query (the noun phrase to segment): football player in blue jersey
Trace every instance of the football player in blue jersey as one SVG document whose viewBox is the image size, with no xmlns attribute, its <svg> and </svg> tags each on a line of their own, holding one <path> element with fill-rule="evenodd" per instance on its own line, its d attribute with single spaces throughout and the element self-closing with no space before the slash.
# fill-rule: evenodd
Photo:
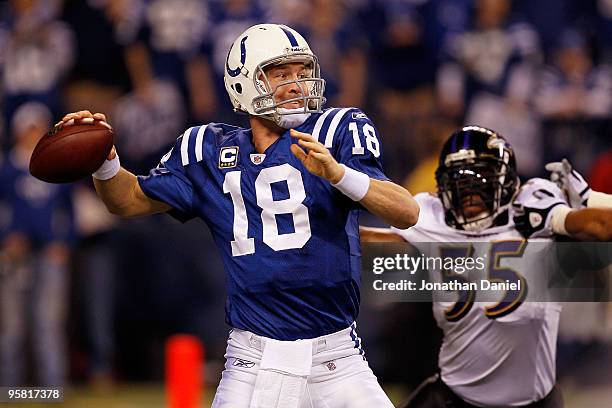
<svg viewBox="0 0 612 408">
<path fill-rule="evenodd" d="M 368 365 L 355 326 L 360 296 L 360 252 L 358 218 L 360 208 L 365 207 L 391 225 L 404 229 L 416 224 L 419 208 L 409 192 L 387 179 L 382 170 L 380 139 L 370 119 L 357 108 L 324 108 L 324 86 L 317 59 L 302 36 L 287 26 L 261 23 L 248 29 L 231 45 L 225 65 L 225 85 L 235 110 L 249 114 L 250 130 L 218 123 L 188 128 L 147 177 L 137 177 L 121 167 L 115 151 L 93 177 L 98 194 L 111 212 L 128 217 L 167 211 L 182 221 L 198 216 L 208 223 L 221 253 L 227 274 L 226 322 L 233 328 L 228 341 L 225 368 L 212 407 L 392 407 Z M 64 116 L 64 126 L 84 118 L 105 121 L 105 115 L 82 111 Z"/>
</svg>

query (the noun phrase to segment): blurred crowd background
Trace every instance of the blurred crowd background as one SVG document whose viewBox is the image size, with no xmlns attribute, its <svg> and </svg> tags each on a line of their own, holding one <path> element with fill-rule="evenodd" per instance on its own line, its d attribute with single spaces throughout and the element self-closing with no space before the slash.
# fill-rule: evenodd
<svg viewBox="0 0 612 408">
<path fill-rule="evenodd" d="M 0 187 L 2 246 L 0 253 L 0 385 L 81 383 L 110 388 L 116 381 L 155 381 L 163 379 L 163 342 L 173 333 L 192 333 L 205 342 L 212 384 L 220 371 L 228 328 L 224 323 L 224 277 L 217 251 L 205 226 L 197 221 L 182 225 L 163 215 L 134 220 L 120 220 L 109 215 L 95 196 L 90 181 L 68 186 L 44 184 L 28 175 L 27 162 L 37 139 L 66 112 L 84 109 L 106 113 L 116 132 L 116 144 L 124 167 L 140 175 L 148 172 L 187 126 L 211 122 L 246 123 L 246 118 L 233 113 L 223 85 L 223 70 L 228 46 L 246 28 L 259 22 L 283 22 L 304 34 L 320 61 L 329 106 L 359 106 L 374 120 L 383 144 L 386 173 L 414 193 L 435 190 L 434 174 L 440 145 L 455 128 L 466 122 L 490 127 L 505 135 L 516 149 L 522 177 L 544 176 L 544 163 L 566 157 L 586 176 L 595 190 L 612 193 L 612 0 L 45 0 L 0 1 L 0 137 L 2 152 Z M 366 303 L 359 320 L 371 364 L 381 380 L 412 387 L 435 370 L 438 339 L 429 304 L 395 305 L 381 309 Z M 610 316 L 604 304 L 570 305 L 562 331 L 559 370 L 573 371 L 576 358 L 584 361 L 584 351 L 610 343 Z"/>
</svg>

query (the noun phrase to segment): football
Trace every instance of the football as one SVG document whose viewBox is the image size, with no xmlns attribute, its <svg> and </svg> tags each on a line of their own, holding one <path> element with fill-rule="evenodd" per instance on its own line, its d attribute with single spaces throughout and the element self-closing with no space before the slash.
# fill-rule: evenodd
<svg viewBox="0 0 612 408">
<path fill-rule="evenodd" d="M 51 183 L 70 183 L 88 177 L 104 163 L 113 146 L 113 130 L 107 123 L 91 118 L 83 119 L 72 125 L 66 126 L 60 123 L 54 127 L 40 139 L 31 156 L 29 167 L 30 173 L 35 177 L 43 181 Z"/>
</svg>

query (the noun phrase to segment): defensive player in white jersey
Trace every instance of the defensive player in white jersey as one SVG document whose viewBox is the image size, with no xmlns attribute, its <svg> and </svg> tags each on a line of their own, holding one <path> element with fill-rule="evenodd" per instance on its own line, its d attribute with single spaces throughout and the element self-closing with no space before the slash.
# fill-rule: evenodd
<svg viewBox="0 0 612 408">
<path fill-rule="evenodd" d="M 362 206 L 391 224 L 404 229 L 416 223 L 419 207 L 408 191 L 388 180 L 382 171 L 380 142 L 374 126 L 364 113 L 354 108 L 322 109 L 324 85 L 317 59 L 302 36 L 286 25 L 260 24 L 245 30 L 230 47 L 225 66 L 225 86 L 235 109 L 249 115 L 250 130 L 215 122 L 187 129 L 148 177 L 137 177 L 121 167 L 114 152 L 93 177 L 97 192 L 111 212 L 128 217 L 167 211 L 183 221 L 198 216 L 208 223 L 223 260 L 227 276 L 226 322 L 233 328 L 228 341 L 226 364 L 213 404 L 214 408 L 388 407 L 392 405 L 369 368 L 354 323 L 358 313 L 360 276 L 358 214 Z M 105 116 L 84 111 L 64 116 L 64 127 L 83 119 L 106 120 Z"/>
<path fill-rule="evenodd" d="M 561 394 L 555 386 L 555 355 L 560 303 L 554 302 L 530 301 L 527 287 L 538 282 L 537 275 L 545 272 L 554 234 L 565 234 L 587 240 L 610 240 L 612 236 L 612 209 L 593 209 L 571 210 L 560 188 L 549 180 L 531 179 L 520 188 L 513 150 L 501 136 L 491 130 L 475 126 L 467 126 L 454 133 L 443 147 L 436 175 L 438 195 L 421 193 L 415 196 L 421 210 L 418 223 L 410 229 L 389 229 L 361 228 L 362 242 L 409 242 L 429 256 L 473 257 L 488 260 L 480 278 L 522 283 L 521 289 L 496 292 L 499 298 L 480 301 L 476 291 L 458 291 L 457 301 L 433 301 L 434 316 L 444 335 L 439 357 L 440 374 L 426 381 L 402 407 L 536 406 L 541 407 L 559 407 L 563 404 Z M 460 279 L 455 271 L 429 270 L 432 281 L 443 281 L 450 277 Z"/>
</svg>

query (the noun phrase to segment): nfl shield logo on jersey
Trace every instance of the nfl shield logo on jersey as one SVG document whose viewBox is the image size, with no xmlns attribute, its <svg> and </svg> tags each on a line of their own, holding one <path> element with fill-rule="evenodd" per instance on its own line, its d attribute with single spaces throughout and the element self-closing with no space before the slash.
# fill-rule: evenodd
<svg viewBox="0 0 612 408">
<path fill-rule="evenodd" d="M 265 154 L 250 154 L 250 158 L 253 164 L 258 165 L 262 163 L 266 156 Z"/>
<path fill-rule="evenodd" d="M 219 161 L 219 169 L 223 169 L 236 167 L 238 159 L 238 153 L 239 149 L 238 146 L 231 146 L 229 147 L 224 147 L 220 150 Z"/>
</svg>

